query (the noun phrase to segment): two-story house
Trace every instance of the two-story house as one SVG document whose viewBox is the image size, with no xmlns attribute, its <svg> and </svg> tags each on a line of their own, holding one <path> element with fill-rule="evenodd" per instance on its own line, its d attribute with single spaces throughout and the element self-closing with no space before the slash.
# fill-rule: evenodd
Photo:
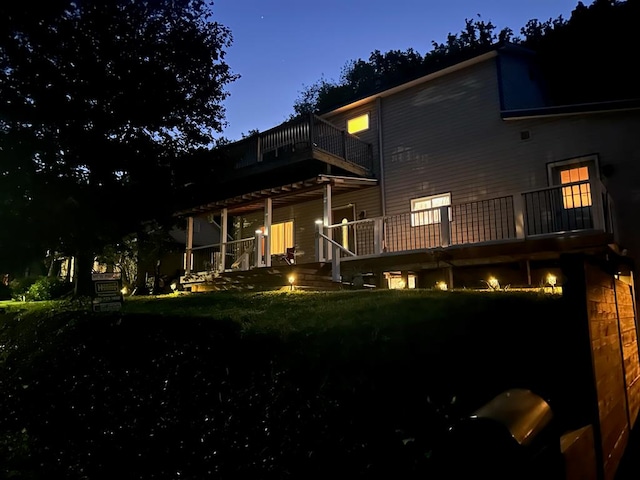
<svg viewBox="0 0 640 480">
<path fill-rule="evenodd" d="M 290 271 L 303 265 L 330 265 L 333 282 L 396 288 L 475 288 L 508 284 L 515 286 L 561 284 L 557 262 L 564 252 L 578 252 L 620 258 L 620 275 L 632 282 L 633 258 L 640 255 L 640 230 L 635 219 L 640 207 L 640 101 L 557 106 L 548 106 L 543 80 L 536 69 L 533 54 L 515 45 L 503 45 L 477 56 L 320 115 L 297 119 L 227 146 L 234 166 L 210 188 L 210 200 L 178 213 L 192 222 L 214 220 L 222 227 L 221 238 L 233 240 L 195 248 L 187 231 L 184 286 L 194 290 L 207 288 L 221 273 L 284 266 Z"/>
</svg>

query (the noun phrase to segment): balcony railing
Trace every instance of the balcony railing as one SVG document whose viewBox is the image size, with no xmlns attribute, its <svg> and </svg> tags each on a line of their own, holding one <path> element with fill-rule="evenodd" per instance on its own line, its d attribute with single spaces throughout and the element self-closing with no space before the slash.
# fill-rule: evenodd
<svg viewBox="0 0 640 480">
<path fill-rule="evenodd" d="M 327 153 L 359 167 L 367 171 L 371 171 L 373 158 L 371 145 L 335 126 L 315 115 L 309 115 L 288 122 L 225 147 L 232 158 L 236 159 L 234 163 L 235 168 L 239 169 L 270 162 L 276 162 L 303 150 L 312 150 Z"/>
<path fill-rule="evenodd" d="M 344 248 L 335 250 L 342 258 L 443 247 L 467 244 L 479 244 L 563 234 L 568 232 L 595 231 L 614 233 L 611 199 L 601 183 L 587 181 L 545 188 L 516 195 L 459 204 L 332 225 L 326 228 L 323 234 Z"/>
</svg>

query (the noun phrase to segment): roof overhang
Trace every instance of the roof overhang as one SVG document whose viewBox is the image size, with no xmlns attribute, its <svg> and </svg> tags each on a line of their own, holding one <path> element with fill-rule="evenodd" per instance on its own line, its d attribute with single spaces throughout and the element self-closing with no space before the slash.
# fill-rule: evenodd
<svg viewBox="0 0 640 480">
<path fill-rule="evenodd" d="M 219 211 L 226 208 L 229 214 L 238 215 L 264 209 L 265 199 L 272 198 L 272 208 L 277 208 L 304 202 L 315 199 L 322 198 L 324 194 L 324 186 L 332 185 L 332 195 L 374 186 L 379 182 L 375 179 L 342 176 L 318 175 L 318 176 L 305 180 L 254 191 L 239 195 L 214 201 L 177 212 L 175 216 L 191 216 L 214 211 Z"/>
</svg>

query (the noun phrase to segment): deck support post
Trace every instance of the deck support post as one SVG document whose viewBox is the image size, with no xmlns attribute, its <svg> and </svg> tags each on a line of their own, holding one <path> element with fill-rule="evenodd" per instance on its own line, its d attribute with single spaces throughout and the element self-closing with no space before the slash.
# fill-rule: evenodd
<svg viewBox="0 0 640 480">
<path fill-rule="evenodd" d="M 323 224 L 326 235 L 330 238 L 332 238 L 331 231 L 327 227 L 331 226 L 332 218 L 331 220 L 332 208 L 332 187 L 330 183 L 326 183 L 324 187 L 323 206 Z M 333 257 L 333 250 L 328 244 L 325 252 L 326 260 L 331 260 Z"/>
<path fill-rule="evenodd" d="M 194 220 L 192 216 L 188 216 L 187 219 L 186 240 L 185 257 L 184 263 L 185 275 L 190 275 L 193 267 L 192 255 L 193 241 Z"/>
<path fill-rule="evenodd" d="M 228 212 L 227 208 L 223 208 L 221 212 L 220 252 L 220 256 L 218 268 L 218 272 L 224 272 L 226 265 L 226 251 L 228 232 Z"/>
<path fill-rule="evenodd" d="M 262 230 L 256 230 L 255 233 L 254 246 L 255 244 L 255 253 L 254 264 L 256 268 L 263 267 L 264 265 L 263 254 L 264 256 L 263 247 L 263 240 L 264 238 Z"/>
<path fill-rule="evenodd" d="M 265 199 L 264 214 L 264 223 L 265 227 L 264 238 L 264 263 L 266 267 L 271 267 L 271 244 L 270 240 L 271 236 L 272 214 L 272 200 L 270 197 Z"/>
<path fill-rule="evenodd" d="M 515 219 L 515 231 L 517 239 L 525 239 L 525 221 L 524 202 L 523 195 L 518 193 L 513 196 L 513 207 Z"/>
</svg>

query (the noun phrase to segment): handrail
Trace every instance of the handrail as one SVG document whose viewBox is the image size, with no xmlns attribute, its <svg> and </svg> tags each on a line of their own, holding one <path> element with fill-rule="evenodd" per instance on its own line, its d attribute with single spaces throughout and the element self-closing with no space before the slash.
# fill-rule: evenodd
<svg viewBox="0 0 640 480">
<path fill-rule="evenodd" d="M 319 232 L 318 234 L 323 238 L 343 252 L 351 256 L 356 256 L 356 254 L 347 249 L 341 245 L 337 242 L 323 234 L 324 233 Z"/>
</svg>

